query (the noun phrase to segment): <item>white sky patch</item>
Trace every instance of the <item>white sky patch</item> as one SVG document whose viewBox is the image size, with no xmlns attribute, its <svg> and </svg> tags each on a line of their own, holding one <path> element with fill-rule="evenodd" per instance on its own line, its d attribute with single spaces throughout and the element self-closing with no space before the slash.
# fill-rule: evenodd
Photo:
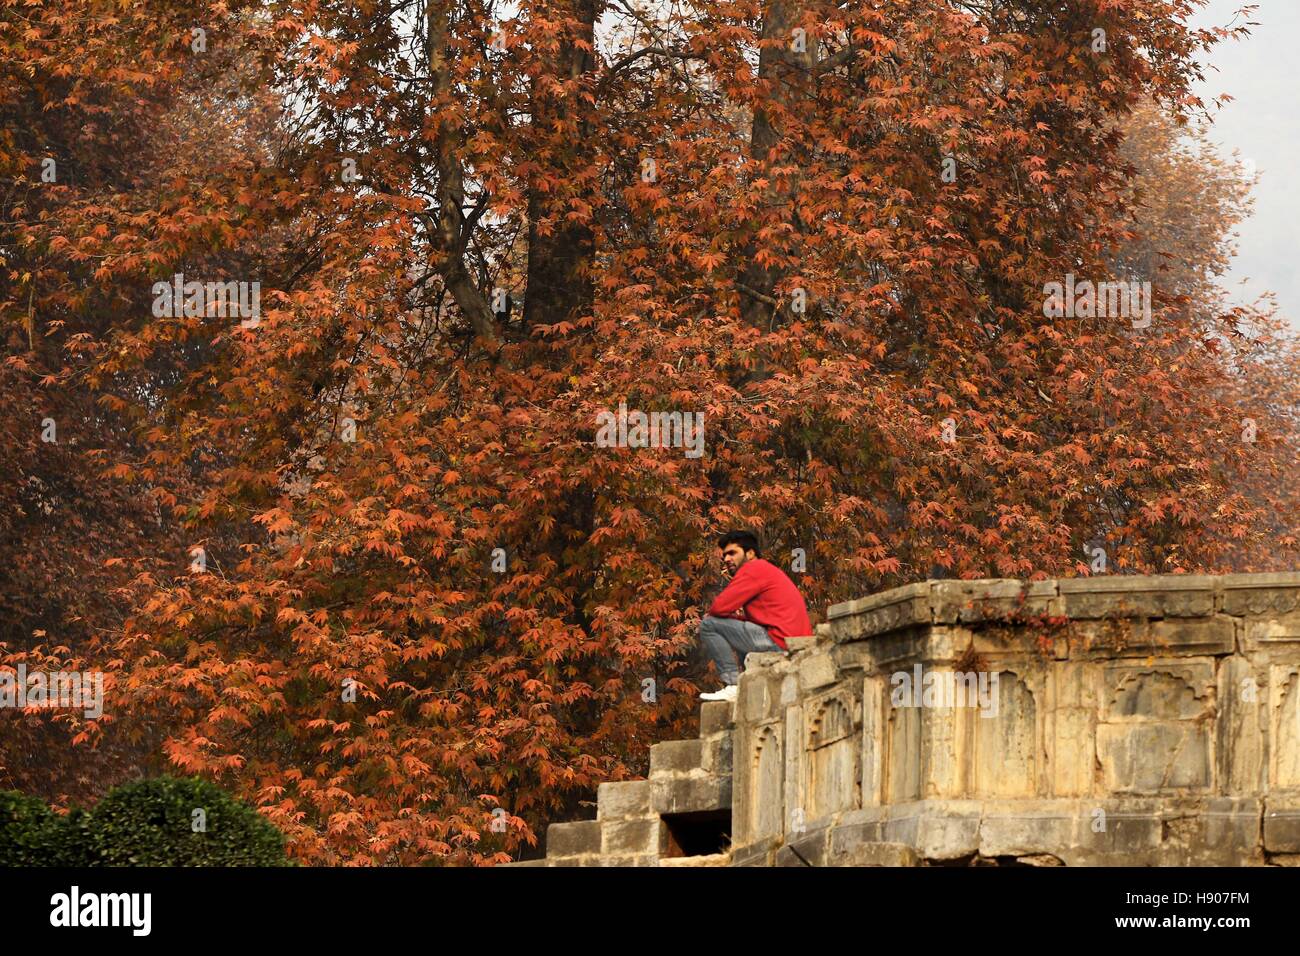
<svg viewBox="0 0 1300 956">
<path fill-rule="evenodd" d="M 1221 43 L 1207 60 L 1206 80 L 1194 90 L 1208 105 L 1215 96 L 1226 93 L 1235 98 L 1218 112 L 1209 137 L 1229 158 L 1235 147 L 1241 160 L 1253 162 L 1261 177 L 1255 189 L 1254 215 L 1239 225 L 1238 255 L 1228 273 L 1221 280 L 1234 304 L 1250 303 L 1267 290 L 1276 293 L 1281 310 L 1295 328 L 1300 329 L 1300 282 L 1295 263 L 1300 251 L 1300 189 L 1293 169 L 1300 155 L 1300 120 L 1295 109 L 1296 45 L 1300 40 L 1300 3 L 1295 0 L 1211 0 L 1191 25 L 1198 27 L 1239 25 L 1244 18 L 1233 19 L 1234 12 L 1249 1 L 1260 7 L 1250 18 L 1259 24 L 1245 41 Z"/>
</svg>

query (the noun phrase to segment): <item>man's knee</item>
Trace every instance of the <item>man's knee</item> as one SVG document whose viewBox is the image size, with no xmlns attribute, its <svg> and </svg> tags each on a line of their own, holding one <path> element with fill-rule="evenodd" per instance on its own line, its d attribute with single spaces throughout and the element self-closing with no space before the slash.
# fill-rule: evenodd
<svg viewBox="0 0 1300 956">
<path fill-rule="evenodd" d="M 718 630 L 718 626 L 719 618 L 712 615 L 704 615 L 700 620 L 698 629 L 700 633 L 710 632 L 715 634 Z"/>
</svg>

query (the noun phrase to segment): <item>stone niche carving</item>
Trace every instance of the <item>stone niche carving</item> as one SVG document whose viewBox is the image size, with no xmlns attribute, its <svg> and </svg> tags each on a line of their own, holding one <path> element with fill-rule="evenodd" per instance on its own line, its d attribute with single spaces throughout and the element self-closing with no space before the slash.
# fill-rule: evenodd
<svg viewBox="0 0 1300 956">
<path fill-rule="evenodd" d="M 1108 668 L 1107 676 L 1108 692 L 1102 721 L 1097 727 L 1097 752 L 1106 789 L 1116 793 L 1156 793 L 1169 790 L 1198 791 L 1212 787 L 1210 724 L 1213 708 L 1208 685 L 1212 673 L 1208 664 Z"/>
<path fill-rule="evenodd" d="M 808 724 L 807 767 L 807 794 L 809 819 L 814 820 L 861 805 L 858 790 L 858 746 L 854 716 L 856 705 L 844 695 L 838 694 L 810 703 L 811 718 Z"/>
<path fill-rule="evenodd" d="M 1300 788 L 1300 672 L 1289 667 L 1274 667 L 1272 676 L 1276 692 L 1274 708 L 1274 738 L 1277 743 L 1274 756 L 1272 785 L 1278 788 Z"/>
<path fill-rule="evenodd" d="M 1037 757 L 1038 750 L 1037 709 L 1034 696 L 1029 687 L 1015 673 L 1005 671 L 998 673 L 997 692 L 997 709 L 993 716 L 985 716 L 981 710 L 970 707 L 964 708 L 964 717 L 971 746 L 973 792 L 978 796 L 1001 797 L 1021 797 L 1035 795 L 1038 768 Z"/>
<path fill-rule="evenodd" d="M 782 741 L 778 726 L 774 722 L 755 729 L 753 760 L 750 831 L 757 838 L 777 836 L 784 832 L 783 806 L 784 768 Z"/>
<path fill-rule="evenodd" d="M 919 799 L 921 791 L 922 741 L 922 709 L 914 707 L 899 707 L 889 706 L 888 688 L 884 693 L 886 704 L 886 743 L 884 760 L 885 794 L 887 803 L 901 803 Z"/>
</svg>

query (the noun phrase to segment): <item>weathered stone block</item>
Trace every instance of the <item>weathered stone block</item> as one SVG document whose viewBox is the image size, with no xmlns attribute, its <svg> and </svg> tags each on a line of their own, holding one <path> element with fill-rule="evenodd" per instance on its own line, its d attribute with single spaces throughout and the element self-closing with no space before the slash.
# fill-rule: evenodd
<svg viewBox="0 0 1300 956">
<path fill-rule="evenodd" d="M 871 641 L 860 641 L 852 643 L 833 645 L 829 651 L 834 664 L 841 676 L 846 676 L 853 671 L 875 671 L 879 665 L 878 647 Z M 888 638 L 880 638 L 881 642 Z"/>
<path fill-rule="evenodd" d="M 765 840 L 742 847 L 733 848 L 730 855 L 730 865 L 734 867 L 767 867 L 773 865 L 773 859 L 775 855 L 777 843 L 775 840 Z"/>
<path fill-rule="evenodd" d="M 1024 615 L 1060 614 L 1060 610 L 1056 580 L 1024 582 L 1013 579 L 984 579 L 932 582 L 929 599 L 934 623 L 982 622 Z"/>
<path fill-rule="evenodd" d="M 1243 622 L 1243 631 L 1246 644 L 1251 651 L 1263 648 L 1300 644 L 1300 613 L 1289 613 L 1280 615 L 1248 618 Z"/>
<path fill-rule="evenodd" d="M 1300 664 L 1272 664 L 1268 671 L 1268 683 L 1270 754 L 1269 787 L 1289 790 L 1300 787 Z"/>
<path fill-rule="evenodd" d="M 1213 662 L 1173 660 L 1139 664 L 1127 663 L 1108 665 L 1103 670 L 1107 694 L 1102 718 L 1109 721 L 1140 720 L 1190 720 L 1209 716 L 1213 705 L 1212 687 L 1215 677 Z"/>
<path fill-rule="evenodd" d="M 1209 618 L 1183 618 L 1154 621 L 1151 626 L 1151 640 L 1153 653 L 1159 655 L 1214 655 L 1229 654 L 1234 650 L 1236 622 L 1232 618 L 1221 615 Z"/>
<path fill-rule="evenodd" d="M 758 671 L 778 665 L 786 660 L 785 652 L 774 651 L 772 652 L 755 652 L 745 655 L 745 671 Z"/>
<path fill-rule="evenodd" d="M 884 842 L 905 843 L 914 847 L 922 858 L 929 860 L 942 860 L 955 859 L 974 854 L 978 848 L 979 836 L 979 804 L 975 801 L 941 800 L 916 801 L 897 809 L 898 816 L 891 815 L 884 823 Z"/>
<path fill-rule="evenodd" d="M 773 711 L 772 703 L 774 696 L 769 686 L 770 682 L 767 675 L 747 670 L 741 675 L 737 702 L 746 721 L 757 722 L 766 719 Z"/>
<path fill-rule="evenodd" d="M 798 676 L 800 690 L 805 693 L 833 684 L 837 678 L 837 671 L 830 654 L 823 653 L 807 656 L 800 662 Z"/>
<path fill-rule="evenodd" d="M 620 819 L 632 817 L 643 817 L 650 814 L 651 794 L 649 780 L 600 783 L 597 790 L 598 819 Z"/>
<path fill-rule="evenodd" d="M 1112 865 L 1135 866 L 1159 865 L 1162 825 L 1158 815 L 1158 802 L 1142 805 L 1127 804 L 1115 801 L 1100 801 L 1095 805 L 1080 802 L 1080 814 L 1074 846 L 1064 848 L 1063 857 L 1069 865 L 1100 865 L 1108 862 Z"/>
<path fill-rule="evenodd" d="M 782 679 L 779 700 L 780 707 L 787 707 L 796 703 L 799 698 L 799 679 L 794 675 L 787 675 Z"/>
<path fill-rule="evenodd" d="M 734 717 L 735 703 L 727 701 L 707 701 L 702 704 L 700 715 L 700 737 L 707 737 L 734 726 Z"/>
<path fill-rule="evenodd" d="M 1267 709 L 1263 675 L 1257 675 L 1251 663 L 1245 658 L 1234 656 L 1225 659 L 1220 668 L 1217 695 L 1218 717 L 1216 729 L 1216 750 L 1220 788 L 1231 794 L 1250 795 L 1262 792 L 1267 785 L 1264 738 Z"/>
<path fill-rule="evenodd" d="M 1112 793 L 1154 793 L 1173 790 L 1205 790 L 1211 785 L 1208 730 L 1204 723 L 1193 721 L 1143 723 L 1100 724 L 1097 729 L 1098 759 L 1101 765 L 1105 789 Z"/>
<path fill-rule="evenodd" d="M 650 777 L 666 774 L 688 773 L 693 770 L 700 768 L 702 759 L 702 741 L 698 739 L 666 741 L 652 745 L 650 749 Z"/>
<path fill-rule="evenodd" d="M 1151 621 L 1142 617 L 1113 617 L 1101 619 L 1071 620 L 1064 631 L 1068 659 L 1087 663 L 1100 661 L 1152 656 L 1156 650 L 1151 640 Z"/>
<path fill-rule="evenodd" d="M 862 810 L 844 814 L 830 832 L 829 858 L 833 865 L 868 865 L 866 864 L 840 864 L 836 861 L 852 855 L 867 846 L 883 845 L 883 827 L 879 810 L 872 810 L 872 817 L 864 817 Z"/>
<path fill-rule="evenodd" d="M 662 814 L 731 809 L 731 778 L 727 776 L 716 777 L 702 774 L 698 776 L 682 777 L 664 777 L 652 781 L 652 808 L 655 813 Z"/>
<path fill-rule="evenodd" d="M 785 761 L 784 722 L 772 721 L 751 729 L 741 737 L 737 744 L 738 749 L 733 759 L 738 790 L 733 811 L 733 838 L 746 843 L 779 836 L 784 830 L 784 787 L 790 777 Z"/>
<path fill-rule="evenodd" d="M 841 856 L 832 858 L 831 865 L 851 867 L 912 867 L 920 865 L 920 858 L 913 847 L 902 844 L 877 842 L 864 844 L 854 847 Z"/>
<path fill-rule="evenodd" d="M 602 843 L 601 852 L 606 855 L 631 854 L 657 854 L 661 851 L 663 824 L 657 817 L 644 820 L 631 820 L 605 823 L 602 829 Z"/>
<path fill-rule="evenodd" d="M 601 823 L 597 821 L 579 821 L 553 824 L 547 828 L 547 856 L 574 856 L 584 854 L 598 854 L 601 850 Z"/>
<path fill-rule="evenodd" d="M 1270 853 L 1300 853 L 1300 795 L 1269 795 L 1264 802 L 1263 827 L 1263 848 Z"/>
<path fill-rule="evenodd" d="M 1243 574 L 1222 576 L 1218 580 L 1221 596 L 1222 609 L 1225 614 L 1237 616 L 1269 616 L 1286 615 L 1295 610 L 1300 602 L 1300 571 L 1268 574 Z"/>
<path fill-rule="evenodd" d="M 1014 801 L 986 805 L 979 829 L 979 853 L 985 857 L 1023 856 L 1057 852 L 1060 848 L 1070 845 L 1079 822 L 1076 805 L 1060 801 Z"/>
<path fill-rule="evenodd" d="M 1190 575 L 1137 576 L 1119 575 L 1107 575 L 1087 578 L 1059 579 L 1058 584 L 1064 614 L 1075 620 L 1108 617 L 1208 617 L 1215 611 L 1215 579 L 1208 576 Z"/>
<path fill-rule="evenodd" d="M 1214 797 L 1204 801 L 1199 809 L 1201 825 L 1189 848 L 1193 862 L 1203 865 L 1226 865 L 1261 864 L 1263 860 L 1262 848 L 1263 838 L 1263 802 L 1257 797 Z"/>
<path fill-rule="evenodd" d="M 808 866 L 819 867 L 827 865 L 828 830 L 823 827 L 813 831 L 793 836 L 776 853 L 775 866 Z"/>
<path fill-rule="evenodd" d="M 721 733 L 702 740 L 701 768 L 706 772 L 715 775 L 725 774 L 730 775 L 732 771 L 733 747 L 732 737 L 731 733 Z"/>
<path fill-rule="evenodd" d="M 829 628 L 823 636 L 791 637 L 785 639 L 787 652 L 792 655 L 814 648 L 820 642 L 826 642 L 829 638 Z M 818 625 L 819 629 L 826 625 Z"/>
<path fill-rule="evenodd" d="M 888 591 L 862 599 L 831 606 L 827 613 L 833 639 L 838 643 L 859 640 L 910 626 L 932 623 L 929 599 L 930 582 L 921 582 Z"/>
</svg>

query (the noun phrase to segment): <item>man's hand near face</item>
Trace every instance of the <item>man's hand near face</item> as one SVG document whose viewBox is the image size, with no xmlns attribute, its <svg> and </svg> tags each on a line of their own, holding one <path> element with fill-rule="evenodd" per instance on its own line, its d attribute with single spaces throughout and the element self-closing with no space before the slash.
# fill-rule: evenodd
<svg viewBox="0 0 1300 956">
<path fill-rule="evenodd" d="M 722 570 L 725 580 L 729 582 L 734 578 L 737 570 L 732 568 L 726 561 L 722 561 Z M 743 606 L 728 614 L 718 616 L 744 621 L 746 619 Z"/>
</svg>

